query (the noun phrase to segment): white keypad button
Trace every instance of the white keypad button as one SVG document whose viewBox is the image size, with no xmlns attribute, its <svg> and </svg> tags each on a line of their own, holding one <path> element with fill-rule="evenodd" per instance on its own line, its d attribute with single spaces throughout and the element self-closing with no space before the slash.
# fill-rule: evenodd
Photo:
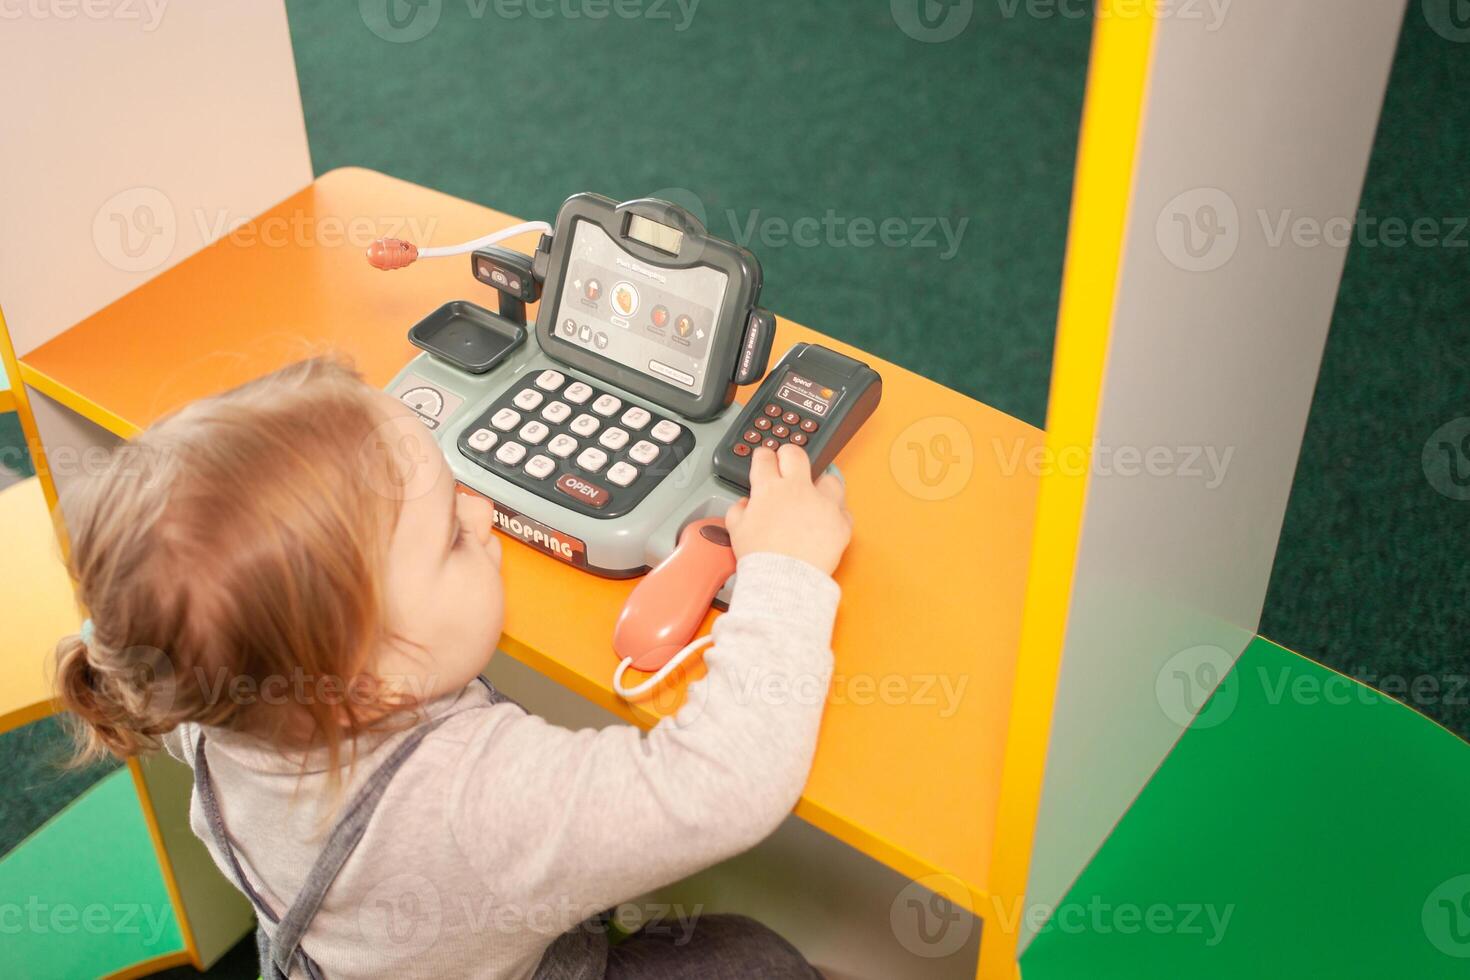
<svg viewBox="0 0 1470 980">
<path fill-rule="evenodd" d="M 549 392 L 555 391 L 560 388 L 565 379 L 564 375 L 554 370 L 547 369 L 542 371 L 535 380 L 535 386 Z"/>
<path fill-rule="evenodd" d="M 593 393 L 593 389 L 587 384 L 580 382 L 573 382 L 562 394 L 563 399 L 573 404 L 579 405 L 585 403 Z"/>
<path fill-rule="evenodd" d="M 514 397 L 513 402 L 518 408 L 527 411 L 533 410 L 541 404 L 544 397 L 541 392 L 528 388 L 522 390 Z"/>
<path fill-rule="evenodd" d="M 558 433 L 547 445 L 547 450 L 556 456 L 564 459 L 570 456 L 578 447 L 577 441 L 564 433 Z"/>
<path fill-rule="evenodd" d="M 619 410 L 622 404 L 620 399 L 610 394 L 603 394 L 594 401 L 592 407 L 593 411 L 602 416 L 610 416 Z"/>
<path fill-rule="evenodd" d="M 552 401 L 545 406 L 541 413 L 542 418 L 553 424 L 559 424 L 563 422 L 569 417 L 571 410 L 568 405 L 560 401 Z"/>
<path fill-rule="evenodd" d="M 521 419 L 521 415 L 513 409 L 507 408 L 501 408 L 491 419 L 491 426 L 502 431 L 508 431 L 518 425 Z"/>
<path fill-rule="evenodd" d="M 659 456 L 660 448 L 656 445 L 646 440 L 641 440 L 635 443 L 629 451 L 629 456 L 635 461 L 645 466 L 653 462 Z"/>
<path fill-rule="evenodd" d="M 597 472 L 606 464 L 607 456 L 605 452 L 594 447 L 589 447 L 579 454 L 576 461 L 577 465 L 588 471 Z"/>
<path fill-rule="evenodd" d="M 607 473 L 607 479 L 616 485 L 626 487 L 636 480 L 639 472 L 637 468 L 632 466 L 625 462 L 619 461 L 610 468 Z"/>
<path fill-rule="evenodd" d="M 621 423 L 629 429 L 640 430 L 649 422 L 651 417 L 648 411 L 640 407 L 635 406 L 628 409 L 622 416 Z"/>
<path fill-rule="evenodd" d="M 542 422 L 533 420 L 525 424 L 519 431 L 519 438 L 532 445 L 538 444 L 547 437 L 550 429 Z"/>
<path fill-rule="evenodd" d="M 601 425 L 600 420 L 590 414 L 581 414 L 568 425 L 570 430 L 577 435 L 587 437 L 595 433 Z"/>
<path fill-rule="evenodd" d="M 611 426 L 601 434 L 599 441 L 602 445 L 611 450 L 617 451 L 627 444 L 629 437 L 625 430 Z"/>
<path fill-rule="evenodd" d="M 666 419 L 656 424 L 650 432 L 653 437 L 663 443 L 671 443 L 681 435 L 682 429 L 678 424 Z"/>
<path fill-rule="evenodd" d="M 468 444 L 472 449 L 482 452 L 487 451 L 494 446 L 498 438 L 497 433 L 485 428 L 479 428 L 467 440 Z"/>
<path fill-rule="evenodd" d="M 513 441 L 507 441 L 496 451 L 495 458 L 502 463 L 508 465 L 516 465 L 523 459 L 527 451 L 525 446 Z"/>
<path fill-rule="evenodd" d="M 526 473 L 536 479 L 544 479 L 556 470 L 556 465 L 554 461 L 545 455 L 538 454 L 530 459 L 523 469 Z"/>
</svg>

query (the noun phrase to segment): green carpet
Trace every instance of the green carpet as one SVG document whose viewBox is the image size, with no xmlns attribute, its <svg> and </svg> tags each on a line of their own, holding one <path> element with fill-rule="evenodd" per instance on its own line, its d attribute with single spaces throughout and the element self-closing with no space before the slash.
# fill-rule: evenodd
<svg viewBox="0 0 1470 980">
<path fill-rule="evenodd" d="M 15 479 L 25 478 L 35 475 L 34 467 L 26 446 L 25 438 L 17 414 L 13 412 L 0 413 L 0 477 L 5 477 L 4 483 L 7 485 Z"/>
<path fill-rule="evenodd" d="M 1361 206 L 1373 218 L 1434 219 L 1447 244 L 1437 247 L 1353 247 L 1350 251 L 1259 632 L 1371 685 L 1394 694 L 1464 736 L 1470 737 L 1470 567 L 1464 547 L 1470 535 L 1470 501 L 1437 493 L 1421 464 L 1425 444 L 1440 426 L 1470 415 L 1470 283 L 1466 274 L 1470 251 L 1470 191 L 1464 175 L 1470 144 L 1470 47 L 1445 40 L 1429 28 L 1418 3 L 1410 3 Z"/>
<path fill-rule="evenodd" d="M 67 766 L 72 754 L 72 741 L 56 718 L 47 718 L 0 735 L 0 784 L 5 790 L 0 796 L 0 857 L 7 853 L 27 836 L 58 813 L 87 788 L 117 768 L 118 763 L 102 763 L 78 769 Z"/>
</svg>

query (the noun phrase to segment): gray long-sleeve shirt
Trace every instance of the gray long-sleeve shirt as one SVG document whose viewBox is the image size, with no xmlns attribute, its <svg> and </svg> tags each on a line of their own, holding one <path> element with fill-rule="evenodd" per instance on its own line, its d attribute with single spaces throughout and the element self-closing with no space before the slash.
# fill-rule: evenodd
<svg viewBox="0 0 1470 980">
<path fill-rule="evenodd" d="M 432 703 L 430 716 L 450 715 L 399 771 L 301 944 L 329 977 L 526 977 L 555 938 L 592 915 L 747 850 L 774 830 L 796 803 L 809 772 L 832 669 L 831 634 L 840 592 L 831 578 L 797 559 L 760 553 L 741 559 L 731 607 L 714 625 L 715 645 L 706 652 L 707 677 L 691 687 L 684 708 L 646 733 L 630 726 L 570 731 L 550 724 L 510 703 L 493 704 L 479 683 Z M 245 735 L 210 729 L 207 752 L 224 821 L 253 886 L 280 914 L 299 890 L 334 816 L 323 758 L 288 757 Z M 404 736 L 360 740 L 345 795 L 349 798 Z M 198 726 L 184 725 L 166 740 L 170 752 L 192 766 Z M 227 859 L 213 847 L 196 793 L 190 823 L 227 876 Z"/>
</svg>

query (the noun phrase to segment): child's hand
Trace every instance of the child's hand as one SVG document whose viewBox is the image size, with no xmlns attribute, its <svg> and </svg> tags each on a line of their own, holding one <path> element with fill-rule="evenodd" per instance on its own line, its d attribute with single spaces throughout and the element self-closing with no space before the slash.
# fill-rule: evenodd
<svg viewBox="0 0 1470 980">
<path fill-rule="evenodd" d="M 786 443 L 778 452 L 762 447 L 755 449 L 751 457 L 750 474 L 751 495 L 732 506 L 724 519 L 736 558 L 759 552 L 772 552 L 803 560 L 829 575 L 835 570 L 851 538 L 852 518 L 845 506 L 845 488 L 833 474 L 825 474 L 813 484 L 808 457 L 803 449 Z"/>
</svg>

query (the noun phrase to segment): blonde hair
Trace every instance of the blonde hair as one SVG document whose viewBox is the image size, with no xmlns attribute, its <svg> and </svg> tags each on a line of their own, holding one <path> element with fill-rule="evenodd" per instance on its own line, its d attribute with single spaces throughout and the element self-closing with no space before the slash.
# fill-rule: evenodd
<svg viewBox="0 0 1470 980">
<path fill-rule="evenodd" d="M 80 601 L 91 614 L 92 633 L 62 638 L 54 655 L 59 702 L 77 718 L 78 761 L 109 754 L 125 757 L 159 747 L 161 737 L 187 721 L 254 734 L 281 748 L 326 747 L 331 771 L 341 763 L 343 745 L 411 703 L 383 686 L 371 671 L 374 653 L 389 636 L 385 625 L 382 574 L 400 502 L 383 489 L 402 485 L 381 433 L 388 417 L 368 386 L 342 361 L 318 358 L 293 365 L 228 392 L 192 404 L 159 422 L 113 454 L 105 470 L 79 487 L 63 503 L 71 541 L 69 563 Z"/>
</svg>

